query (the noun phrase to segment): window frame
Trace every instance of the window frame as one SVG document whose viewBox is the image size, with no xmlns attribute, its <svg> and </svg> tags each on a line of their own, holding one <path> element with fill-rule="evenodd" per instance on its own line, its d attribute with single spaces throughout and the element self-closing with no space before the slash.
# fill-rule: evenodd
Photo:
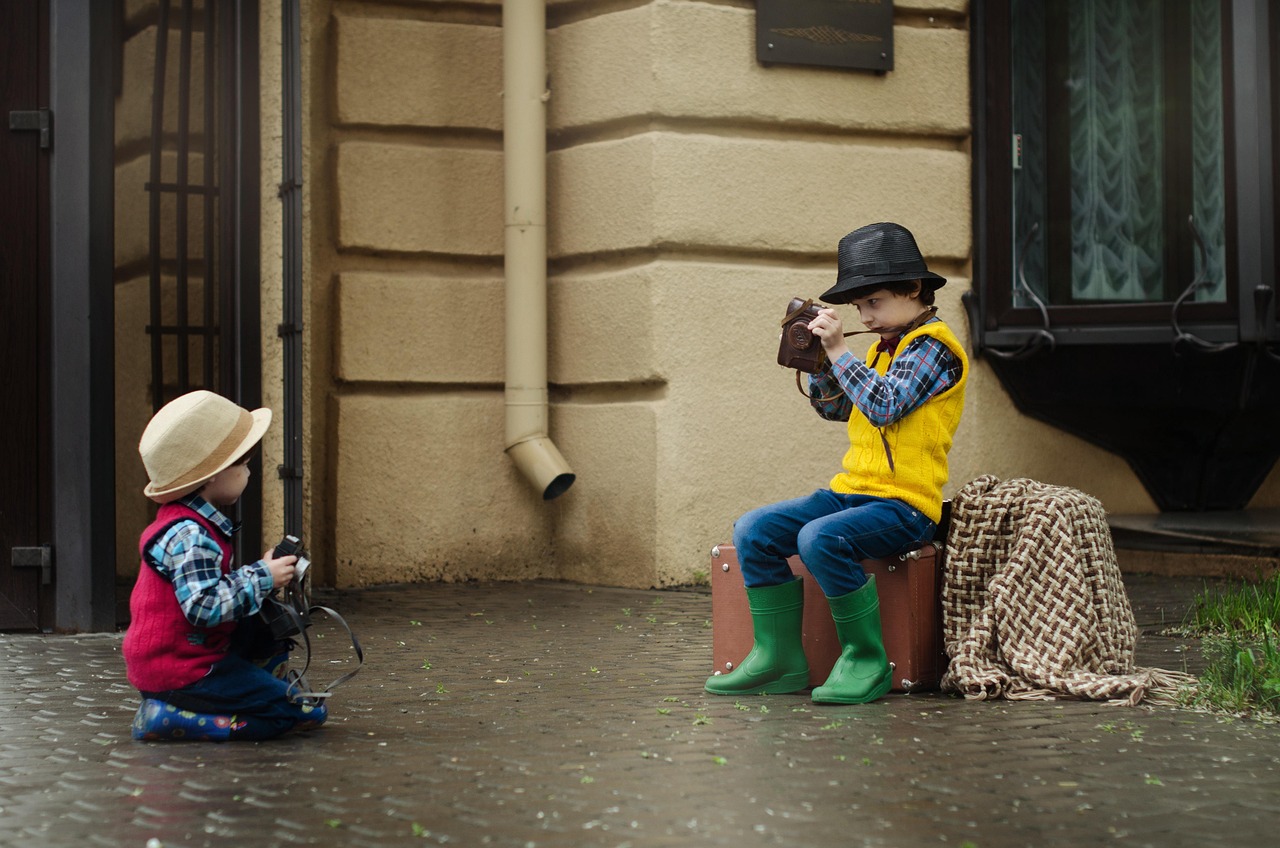
<svg viewBox="0 0 1280 848">
<path fill-rule="evenodd" d="M 1144 303 L 1048 305 L 1044 309 L 1014 305 L 1015 269 L 1013 225 L 1011 18 L 1009 0 L 974 0 L 972 8 L 971 78 L 973 87 L 974 244 L 974 289 L 965 299 L 976 349 L 1018 347 L 1048 332 L 1056 343 L 1075 344 L 1173 342 L 1173 300 Z M 1270 60 L 1270 46 L 1277 42 L 1277 23 L 1265 0 L 1223 0 L 1224 170 L 1226 302 L 1184 302 L 1177 310 L 1180 326 L 1208 342 L 1228 342 L 1276 339 L 1276 319 L 1257 312 L 1254 287 L 1269 285 L 1275 298 L 1277 220 L 1273 177 L 1280 165 L 1274 132 L 1280 100 L 1276 63 Z M 1193 281 L 1165 286 L 1181 291 Z"/>
</svg>

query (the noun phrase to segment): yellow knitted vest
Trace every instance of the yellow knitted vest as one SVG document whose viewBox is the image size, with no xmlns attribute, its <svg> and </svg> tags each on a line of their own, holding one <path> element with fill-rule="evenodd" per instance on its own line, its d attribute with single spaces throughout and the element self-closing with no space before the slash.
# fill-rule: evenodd
<svg viewBox="0 0 1280 848">
<path fill-rule="evenodd" d="M 850 447 L 843 460 L 844 471 L 831 479 L 830 488 L 836 492 L 898 499 L 914 506 L 936 523 L 941 517 L 942 489 L 948 478 L 948 453 L 962 413 L 969 363 L 961 343 L 944 323 L 938 321 L 925 324 L 908 333 L 899 343 L 899 351 L 918 336 L 929 335 L 944 343 L 962 364 L 962 372 L 957 383 L 896 422 L 883 429 L 883 436 L 855 407 L 848 424 Z M 875 367 L 882 376 L 887 372 L 892 357 L 882 357 Z M 865 357 L 869 366 L 875 361 L 874 344 Z M 891 470 L 889 453 L 894 463 Z"/>
</svg>

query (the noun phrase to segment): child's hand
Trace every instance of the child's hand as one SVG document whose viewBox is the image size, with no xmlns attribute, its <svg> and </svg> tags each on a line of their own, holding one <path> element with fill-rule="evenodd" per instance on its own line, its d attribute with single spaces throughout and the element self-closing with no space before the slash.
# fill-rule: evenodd
<svg viewBox="0 0 1280 848">
<path fill-rule="evenodd" d="M 262 559 L 266 564 L 273 577 L 273 588 L 279 588 L 289 583 L 294 576 L 296 564 L 298 557 L 294 555 L 288 555 L 273 559 L 274 549 L 268 549 L 263 555 Z"/>
<path fill-rule="evenodd" d="M 843 326 L 839 315 L 831 308 L 822 308 L 817 317 L 809 323 L 808 327 L 820 340 L 828 358 L 832 363 L 849 350 L 843 336 Z"/>
</svg>

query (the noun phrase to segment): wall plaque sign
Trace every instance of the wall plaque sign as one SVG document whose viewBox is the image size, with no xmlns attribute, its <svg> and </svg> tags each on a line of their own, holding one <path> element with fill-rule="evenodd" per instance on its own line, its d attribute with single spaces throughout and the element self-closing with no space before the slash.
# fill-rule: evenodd
<svg viewBox="0 0 1280 848">
<path fill-rule="evenodd" d="M 893 69 L 893 0 L 756 0 L 757 60 L 765 64 L 800 64 L 873 70 L 882 73 Z"/>
</svg>

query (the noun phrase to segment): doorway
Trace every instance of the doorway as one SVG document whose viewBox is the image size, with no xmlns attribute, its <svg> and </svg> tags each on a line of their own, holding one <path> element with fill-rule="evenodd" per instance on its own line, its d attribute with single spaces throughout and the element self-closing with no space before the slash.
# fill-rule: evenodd
<svg viewBox="0 0 1280 848">
<path fill-rule="evenodd" d="M 51 457 L 49 439 L 50 336 L 49 265 L 49 156 L 51 145 L 48 88 L 48 8 L 44 0 L 13 0 L 0 4 L 0 114 L 8 119 L 0 144 L 0 270 L 0 313 L 5 325 L 0 337 L 0 393 L 7 410 L 0 418 L 0 445 L 4 445 L 4 478 L 0 490 L 0 616 L 0 630 L 34 630 L 52 627 L 53 606 Z"/>
</svg>

